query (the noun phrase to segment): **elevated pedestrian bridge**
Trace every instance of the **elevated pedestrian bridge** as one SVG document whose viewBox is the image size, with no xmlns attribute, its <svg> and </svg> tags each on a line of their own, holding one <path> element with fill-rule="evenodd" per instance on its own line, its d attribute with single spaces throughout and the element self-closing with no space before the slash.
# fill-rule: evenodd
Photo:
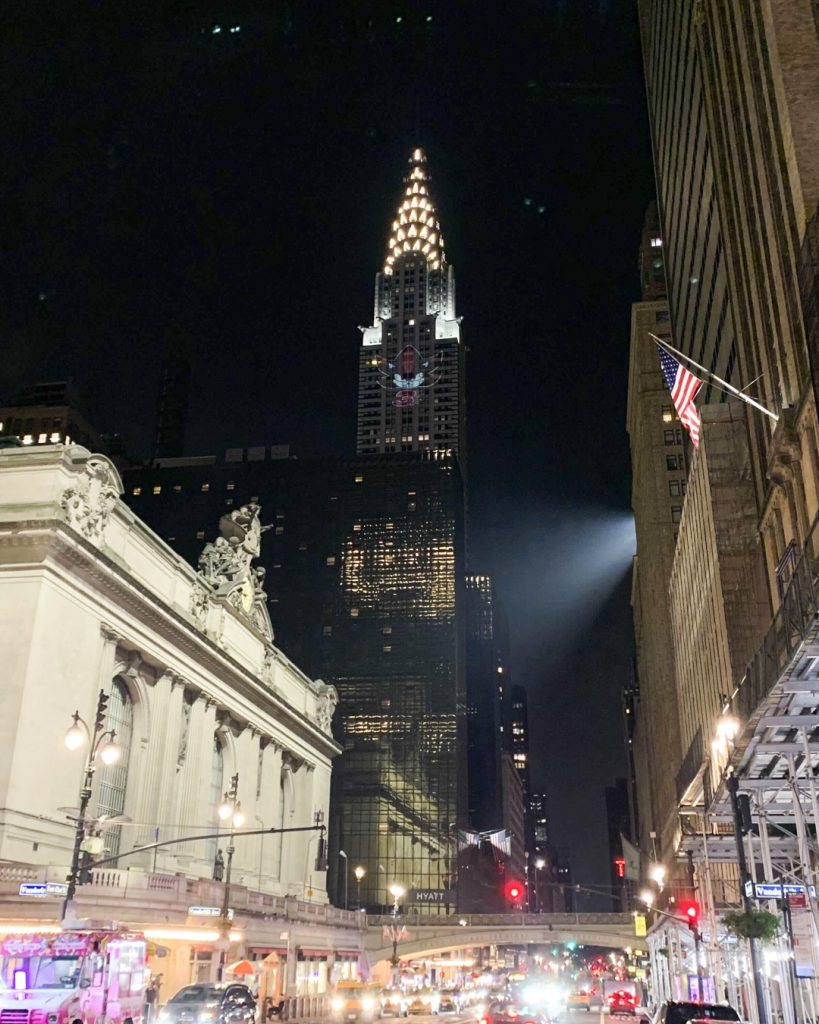
<svg viewBox="0 0 819 1024">
<path fill-rule="evenodd" d="M 537 943 L 547 944 L 574 941 L 580 944 L 616 948 L 635 945 L 634 920 L 632 914 L 598 913 L 510 914 L 430 915 L 370 916 L 364 941 L 366 954 L 371 964 L 390 958 L 393 952 L 392 926 L 405 929 L 398 942 L 397 953 L 400 958 L 418 957 L 480 946 Z"/>
</svg>

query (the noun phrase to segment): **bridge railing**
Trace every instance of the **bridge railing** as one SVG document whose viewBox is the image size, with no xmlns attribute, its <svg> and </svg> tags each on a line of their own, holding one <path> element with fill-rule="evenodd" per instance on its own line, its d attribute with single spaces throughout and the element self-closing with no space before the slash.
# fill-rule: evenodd
<svg viewBox="0 0 819 1024">
<path fill-rule="evenodd" d="M 490 914 L 465 914 L 451 913 L 447 915 L 402 913 L 397 917 L 401 924 L 414 927 L 443 927 L 459 925 L 472 928 L 504 926 L 512 927 L 533 926 L 542 928 L 572 926 L 581 927 L 589 927 L 605 925 L 616 926 L 633 926 L 633 916 L 627 913 L 576 913 L 520 914 L 512 913 Z M 375 927 L 393 924 L 396 919 L 391 915 L 368 915 L 368 925 Z"/>
</svg>

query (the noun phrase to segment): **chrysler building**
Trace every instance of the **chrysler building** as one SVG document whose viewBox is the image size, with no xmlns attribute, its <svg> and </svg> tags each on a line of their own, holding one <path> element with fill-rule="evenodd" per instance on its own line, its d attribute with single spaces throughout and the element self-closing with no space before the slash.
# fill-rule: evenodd
<svg viewBox="0 0 819 1024">
<path fill-rule="evenodd" d="M 403 191 L 389 234 L 383 266 L 376 276 L 373 324 L 362 331 L 359 365 L 357 451 L 360 455 L 406 451 L 445 450 L 463 458 L 465 454 L 464 361 L 459 319 L 455 313 L 455 285 L 453 269 L 446 261 L 443 238 L 434 202 L 430 196 L 426 157 L 421 149 L 413 150 Z"/>
</svg>

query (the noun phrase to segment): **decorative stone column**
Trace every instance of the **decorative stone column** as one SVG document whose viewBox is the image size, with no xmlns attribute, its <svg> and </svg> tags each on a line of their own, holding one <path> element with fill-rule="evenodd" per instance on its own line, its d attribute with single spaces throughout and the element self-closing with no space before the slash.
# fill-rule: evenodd
<svg viewBox="0 0 819 1024">
<path fill-rule="evenodd" d="M 110 693 L 116 659 L 117 646 L 123 641 L 123 637 L 119 634 L 108 623 L 100 623 L 100 630 L 103 640 L 98 677 L 98 689 Z M 96 694 L 94 694 L 94 703 L 92 707 L 96 707 Z"/>
<path fill-rule="evenodd" d="M 308 889 L 312 874 L 309 858 L 314 857 L 317 844 L 317 833 L 305 832 L 285 834 L 283 847 L 282 878 L 288 889 L 301 895 Z M 291 756 L 290 760 L 293 777 L 295 798 L 292 804 L 287 800 L 284 827 L 300 827 L 313 825 L 313 798 L 312 794 L 314 771 L 314 766 L 295 760 Z"/>
<path fill-rule="evenodd" d="M 236 739 L 236 770 L 239 776 L 239 785 L 238 796 L 245 819 L 243 829 L 254 830 L 260 827 L 256 820 L 257 810 L 257 800 L 256 796 L 259 771 L 259 733 L 254 727 L 247 725 Z M 239 838 L 235 844 L 234 865 L 234 879 L 250 888 L 255 888 L 258 881 L 259 867 L 259 837 Z"/>
<path fill-rule="evenodd" d="M 133 831 L 130 844 L 133 849 L 154 842 L 155 826 L 158 820 L 156 812 L 157 794 L 162 769 L 161 755 L 166 743 L 167 721 L 167 702 L 173 675 L 167 669 L 146 692 L 148 697 L 147 706 L 141 709 L 142 736 L 138 737 L 141 747 L 140 755 L 139 790 L 136 808 L 136 820 L 141 823 L 141 827 Z M 138 863 L 144 867 L 151 863 L 150 857 L 144 855 L 130 859 L 132 863 Z"/>
<path fill-rule="evenodd" d="M 260 794 L 257 803 L 257 812 L 267 828 L 279 828 L 282 806 L 281 772 L 282 766 L 282 747 L 271 738 L 262 749 L 262 768 Z M 264 838 L 261 854 L 263 884 L 268 886 L 270 878 L 278 880 L 279 853 L 283 837 L 275 834 Z M 279 887 L 275 886 L 275 891 L 279 892 Z"/>
<path fill-rule="evenodd" d="M 199 694 L 191 706 L 187 740 L 181 782 L 181 793 L 179 818 L 180 836 L 205 834 L 210 826 L 215 826 L 210 806 L 210 786 L 212 770 L 213 747 L 216 723 L 216 702 L 206 694 Z M 196 870 L 206 875 L 205 865 L 207 846 L 205 841 L 178 846 L 177 856 L 191 857 L 196 863 Z"/>
<path fill-rule="evenodd" d="M 159 829 L 159 840 L 178 838 L 180 834 L 178 826 L 180 807 L 179 798 L 182 769 L 179 763 L 180 745 L 185 719 L 183 707 L 185 680 L 174 674 L 168 677 L 167 689 L 164 699 L 165 730 L 163 747 L 157 755 L 158 771 L 157 788 L 153 822 Z M 158 850 L 155 858 L 151 857 L 151 864 L 156 863 L 158 869 L 175 871 L 176 867 L 175 854 L 179 851 L 172 847 Z"/>
</svg>

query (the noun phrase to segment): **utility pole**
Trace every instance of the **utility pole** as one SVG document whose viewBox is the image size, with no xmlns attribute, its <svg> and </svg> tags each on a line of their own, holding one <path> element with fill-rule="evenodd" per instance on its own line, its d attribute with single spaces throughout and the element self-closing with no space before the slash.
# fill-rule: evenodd
<svg viewBox="0 0 819 1024">
<path fill-rule="evenodd" d="M 703 968 L 701 960 L 702 936 L 698 918 L 692 929 L 694 940 L 696 969 L 697 975 L 698 997 L 700 1003 L 704 1002 L 705 998 L 704 987 Z M 695 873 L 693 857 L 693 853 L 690 849 L 687 854 L 689 878 L 689 882 L 692 894 L 695 900 L 701 905 L 701 900 L 697 900 L 697 889 L 695 881 Z"/>
<path fill-rule="evenodd" d="M 727 776 L 727 788 L 730 795 L 734 820 L 735 836 L 740 877 L 740 883 L 744 909 L 747 913 L 754 910 L 753 901 L 746 886 L 751 880 L 748 870 L 743 837 L 743 827 L 738 795 L 739 779 L 732 769 Z M 757 939 L 749 940 L 759 1023 L 766 1024 L 767 1016 L 765 999 Z"/>
</svg>

